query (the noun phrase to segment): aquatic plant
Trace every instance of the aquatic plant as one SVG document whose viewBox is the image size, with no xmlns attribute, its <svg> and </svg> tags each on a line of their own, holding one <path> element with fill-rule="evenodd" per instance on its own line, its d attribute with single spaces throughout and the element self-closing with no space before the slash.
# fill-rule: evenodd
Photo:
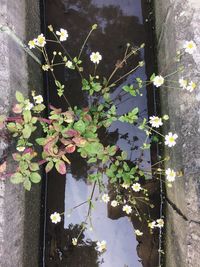
<svg viewBox="0 0 200 267">
<path fill-rule="evenodd" d="M 71 163 L 70 154 L 77 152 L 88 163 L 88 180 L 93 186 L 90 198 L 75 207 L 79 207 L 84 204 L 88 205 L 88 210 L 79 235 L 71 239 L 73 245 L 78 245 L 78 240 L 81 234 L 91 224 L 91 214 L 93 206 L 93 199 L 95 187 L 99 187 L 99 200 L 114 207 L 120 207 L 126 215 L 136 214 L 140 220 L 145 219 L 150 229 L 161 228 L 165 225 L 163 218 L 153 220 L 146 214 L 141 214 L 138 208 L 138 202 L 143 202 L 151 208 L 153 208 L 144 182 L 154 175 L 154 179 L 158 173 L 160 180 L 166 175 L 166 184 L 170 187 L 177 177 L 177 172 L 170 168 L 166 170 L 159 165 L 170 158 L 165 158 L 160 160 L 152 166 L 152 170 L 141 169 L 139 161 L 131 164 L 126 151 L 115 145 L 104 145 L 98 134 L 102 129 L 106 130 L 116 121 L 135 125 L 147 135 L 141 148 L 141 154 L 145 149 L 150 149 L 152 142 L 162 142 L 170 148 L 176 145 L 178 134 L 170 132 L 164 135 L 159 131 L 165 121 L 169 119 L 168 115 L 158 116 L 150 116 L 149 120 L 140 116 L 139 108 L 135 107 L 126 114 L 118 114 L 117 105 L 115 104 L 116 98 L 112 98 L 111 94 L 119 82 L 138 69 L 144 66 L 144 61 L 140 62 L 119 78 L 115 79 L 115 74 L 128 64 L 129 59 L 139 53 L 144 47 L 143 43 L 139 48 L 127 44 L 122 60 L 118 61 L 109 77 L 98 77 L 98 66 L 103 60 L 103 56 L 98 52 L 92 52 L 89 57 L 91 62 L 94 66 L 94 73 L 84 77 L 84 70 L 81 57 L 88 39 L 98 25 L 93 25 L 80 50 L 78 56 L 72 58 L 61 43 L 68 39 L 68 32 L 64 28 L 56 32 L 50 24 L 49 29 L 55 39 L 49 40 L 42 34 L 28 43 L 30 49 L 36 49 L 42 53 L 45 61 L 41 67 L 43 71 L 50 72 L 54 80 L 58 96 L 66 101 L 66 109 L 62 111 L 60 107 L 49 106 L 49 116 L 45 117 L 43 111 L 47 108 L 44 104 L 43 97 L 32 90 L 32 98 L 26 98 L 21 92 L 16 91 L 16 103 L 12 109 L 13 117 L 0 116 L 0 129 L 7 129 L 16 141 L 16 151 L 12 155 L 17 167 L 12 173 L 6 173 L 6 161 L 0 167 L 1 177 L 10 177 L 10 181 L 14 184 L 22 184 L 27 191 L 31 190 L 32 185 L 41 181 L 40 165 L 45 165 L 46 174 L 54 168 L 61 174 L 65 175 Z M 82 82 L 81 87 L 88 95 L 90 99 L 89 105 L 84 108 L 71 105 L 65 94 L 65 86 L 55 77 L 54 70 L 58 65 L 79 73 Z M 141 95 L 141 89 L 152 83 L 156 88 L 164 87 L 166 81 L 170 82 L 169 77 L 182 70 L 180 67 L 178 70 L 165 76 L 153 74 L 148 81 L 144 81 L 138 76 L 132 84 L 127 84 L 122 87 L 121 93 L 135 97 Z M 173 86 L 192 92 L 196 87 L 195 82 L 180 78 Z M 184 48 L 176 55 L 176 61 L 186 53 L 192 54 L 196 47 L 193 41 L 185 42 Z M 62 52 L 54 51 L 52 56 L 48 55 L 46 45 L 49 41 L 60 45 Z M 50 217 L 52 223 L 60 223 L 62 214 L 55 212 Z M 97 251 L 101 253 L 106 250 L 106 241 L 97 242 Z M 107 183 L 113 186 L 115 194 L 110 197 Z M 134 233 L 139 237 L 144 234 L 137 228 Z M 41 133 L 41 138 L 34 134 L 39 128 Z M 37 144 L 43 149 L 38 151 Z"/>
</svg>

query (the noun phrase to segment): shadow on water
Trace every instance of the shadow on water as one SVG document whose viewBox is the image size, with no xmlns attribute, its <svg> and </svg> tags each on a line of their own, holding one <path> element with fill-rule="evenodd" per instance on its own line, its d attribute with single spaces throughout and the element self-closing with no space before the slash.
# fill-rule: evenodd
<svg viewBox="0 0 200 267">
<path fill-rule="evenodd" d="M 133 215 L 130 219 L 124 215 L 120 208 L 114 208 L 95 201 L 95 208 L 92 214 L 92 221 L 95 231 L 84 231 L 80 238 L 80 246 L 74 247 L 71 241 L 80 231 L 80 223 L 84 220 L 84 216 L 87 211 L 87 206 L 83 206 L 76 210 L 68 217 L 69 210 L 87 199 L 91 192 L 92 187 L 86 180 L 88 168 L 85 160 L 74 154 L 72 158 L 72 165 L 65 178 L 53 170 L 48 175 L 47 212 L 47 218 L 45 248 L 45 267 L 94 267 L 98 266 L 107 267 L 156 267 L 158 263 L 158 234 L 152 235 L 145 225 L 141 223 L 137 217 Z M 118 60 L 122 59 L 127 42 L 137 46 L 146 41 L 148 34 L 145 30 L 142 13 L 141 0 L 46 0 L 46 9 L 47 25 L 52 24 L 55 29 L 63 28 L 68 30 L 69 34 L 65 47 L 72 56 L 76 56 L 92 24 L 97 23 L 99 27 L 91 37 L 86 47 L 82 58 L 84 62 L 84 71 L 86 75 L 93 71 L 89 58 L 90 52 L 99 51 L 104 58 L 98 68 L 98 74 L 108 77 Z M 115 122 L 109 129 L 109 131 L 100 133 L 102 141 L 106 144 L 118 144 L 122 150 L 127 150 L 130 162 L 141 160 L 140 168 L 151 169 L 151 157 L 149 152 L 141 153 L 139 148 L 146 137 L 135 126 Z M 143 118 L 148 116 L 148 105 L 146 88 L 142 91 L 143 96 L 132 98 L 125 96 L 118 98 L 119 92 L 124 83 L 130 83 L 137 77 L 141 77 L 144 81 L 147 77 L 145 66 L 133 74 L 129 75 L 126 80 L 121 82 L 112 94 L 112 98 L 116 98 L 118 114 L 130 111 L 134 106 L 138 106 L 142 112 Z M 57 79 L 65 83 L 65 93 L 72 106 L 87 107 L 90 100 L 87 95 L 80 90 L 80 77 L 76 72 L 58 68 L 55 71 Z M 152 218 L 158 218 L 159 202 L 159 184 L 152 180 L 148 180 L 143 186 L 149 190 L 150 197 L 157 206 L 152 212 Z M 49 102 L 55 106 L 61 106 L 64 111 L 67 107 L 66 103 L 57 96 L 53 80 L 49 76 Z M 49 217 L 55 211 L 62 213 L 65 209 L 65 216 L 64 221 L 57 225 L 51 224 Z M 104 254 L 99 255 L 95 248 L 97 240 L 106 240 L 109 248 Z M 128 62 L 134 67 L 142 60 L 148 51 L 148 47 L 143 51 Z M 141 229 L 145 234 L 141 237 L 135 237 L 134 229 Z M 141 203 L 139 207 L 141 212 L 149 213 L 147 207 Z M 51 54 L 56 47 L 51 46 L 47 49 Z M 128 66 L 121 70 L 120 75 L 127 72 Z M 121 76 L 116 75 L 116 79 Z M 110 190 L 112 195 L 112 187 Z"/>
</svg>

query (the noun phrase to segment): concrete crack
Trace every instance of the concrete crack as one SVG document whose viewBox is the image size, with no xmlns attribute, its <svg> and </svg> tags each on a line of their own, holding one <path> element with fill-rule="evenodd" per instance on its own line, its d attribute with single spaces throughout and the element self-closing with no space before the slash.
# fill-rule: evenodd
<svg viewBox="0 0 200 267">
<path fill-rule="evenodd" d="M 186 221 L 190 221 L 188 219 L 176 205 L 170 200 L 166 197 L 166 200 L 168 204 L 172 207 L 174 211 Z"/>
<path fill-rule="evenodd" d="M 192 223 L 199 224 L 200 226 L 200 221 L 195 220 L 191 220 L 186 216 L 182 213 L 182 212 L 170 199 L 166 197 L 166 199 L 167 203 L 171 206 L 174 211 L 186 221 L 190 223 Z"/>
</svg>

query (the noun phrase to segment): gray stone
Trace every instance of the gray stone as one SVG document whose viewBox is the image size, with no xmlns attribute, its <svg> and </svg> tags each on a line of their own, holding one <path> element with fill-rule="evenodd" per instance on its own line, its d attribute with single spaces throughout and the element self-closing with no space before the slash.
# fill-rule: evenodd
<svg viewBox="0 0 200 267">
<path fill-rule="evenodd" d="M 178 138 L 177 145 L 171 149 L 165 149 L 165 155 L 170 157 L 170 161 L 165 165 L 179 171 L 183 171 L 183 176 L 177 178 L 173 188 L 167 188 L 167 197 L 177 210 L 187 218 L 187 222 L 171 207 L 167 207 L 166 212 L 167 221 L 166 230 L 166 267 L 183 267 L 187 266 L 196 267 L 200 266 L 199 258 L 200 242 L 200 149 L 200 51 L 200 19 L 199 15 L 200 9 L 200 1 L 196 0 L 163 0 L 159 1 L 155 0 L 156 33 L 157 37 L 158 66 L 159 72 L 164 76 L 174 71 L 180 66 L 186 66 L 182 73 L 176 74 L 170 77 L 178 81 L 179 77 L 184 77 L 190 81 L 192 80 L 198 84 L 194 92 L 190 92 L 177 88 L 172 89 L 163 87 L 160 94 L 162 110 L 162 114 L 169 114 L 170 119 L 165 129 L 166 134 L 169 131 L 178 133 Z M 185 41 L 193 40 L 197 45 L 197 51 L 192 55 L 184 55 L 179 63 L 172 60 L 178 50 L 182 48 Z"/>
<path fill-rule="evenodd" d="M 28 55 L 23 44 L 40 32 L 40 22 L 39 1 L 29 0 L 22 0 L 14 1 L 0 0 L 0 56 L 1 60 L 0 71 L 0 114 L 9 114 L 13 103 L 16 90 L 22 91 L 25 95 L 29 95 L 31 90 L 35 90 L 40 93 L 42 89 L 42 80 L 41 69 L 37 62 Z M 40 209 L 41 189 L 39 185 L 34 186 L 30 193 L 25 193 L 24 189 L 20 186 L 14 185 L 10 183 L 9 179 L 5 178 L 5 180 L 0 179 L 0 266 L 5 267 L 35 267 L 39 265 L 39 242 L 40 220 Z M 5 132 L 0 132 L 0 156 L 7 154 L 8 170 L 13 171 L 14 167 L 11 156 L 14 146 Z"/>
</svg>

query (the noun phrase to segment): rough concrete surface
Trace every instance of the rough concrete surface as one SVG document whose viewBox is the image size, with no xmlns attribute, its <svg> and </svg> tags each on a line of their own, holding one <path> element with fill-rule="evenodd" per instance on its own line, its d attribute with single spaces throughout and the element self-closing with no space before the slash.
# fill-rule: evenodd
<svg viewBox="0 0 200 267">
<path fill-rule="evenodd" d="M 37 89 L 41 90 L 42 83 L 40 69 L 39 65 L 25 52 L 18 41 L 26 42 L 40 32 L 39 5 L 39 0 L 20 0 L 16 1 L 10 0 L 0 0 L 0 62 L 0 114 L 9 114 L 14 100 L 15 91 L 18 90 L 28 95 L 30 90 Z M 34 267 L 38 266 L 39 251 L 38 249 L 39 245 L 40 201 L 40 187 L 36 185 L 30 193 L 26 193 L 22 187 L 11 184 L 8 179 L 0 180 L 0 267 Z M 8 170 L 14 170 L 13 162 L 10 156 L 14 146 L 3 131 L 0 134 L 0 161 L 4 155 L 8 155 L 7 159 L 9 163 Z M 11 31 L 5 30 L 5 26 Z"/>
<path fill-rule="evenodd" d="M 157 46 L 159 72 L 164 76 L 174 71 L 178 67 L 184 65 L 185 68 L 183 72 L 172 76 L 168 79 L 175 80 L 183 77 L 198 84 L 194 92 L 190 92 L 176 88 L 163 87 L 160 92 L 162 111 L 163 114 L 169 114 L 170 118 L 169 122 L 165 130 L 166 133 L 170 131 L 178 133 L 178 138 L 177 145 L 171 149 L 166 149 L 165 154 L 170 156 L 170 161 L 165 165 L 179 171 L 183 171 L 183 176 L 177 178 L 173 188 L 167 188 L 167 197 L 168 199 L 166 211 L 166 256 L 165 267 L 200 267 L 200 165 L 200 14 L 200 0 L 154 0 L 156 24 Z M 179 63 L 176 63 L 172 60 L 178 50 L 182 48 L 185 41 L 193 40 L 197 45 L 197 49 L 193 55 L 184 55 Z M 168 82 L 167 86 L 173 86 Z"/>
</svg>

